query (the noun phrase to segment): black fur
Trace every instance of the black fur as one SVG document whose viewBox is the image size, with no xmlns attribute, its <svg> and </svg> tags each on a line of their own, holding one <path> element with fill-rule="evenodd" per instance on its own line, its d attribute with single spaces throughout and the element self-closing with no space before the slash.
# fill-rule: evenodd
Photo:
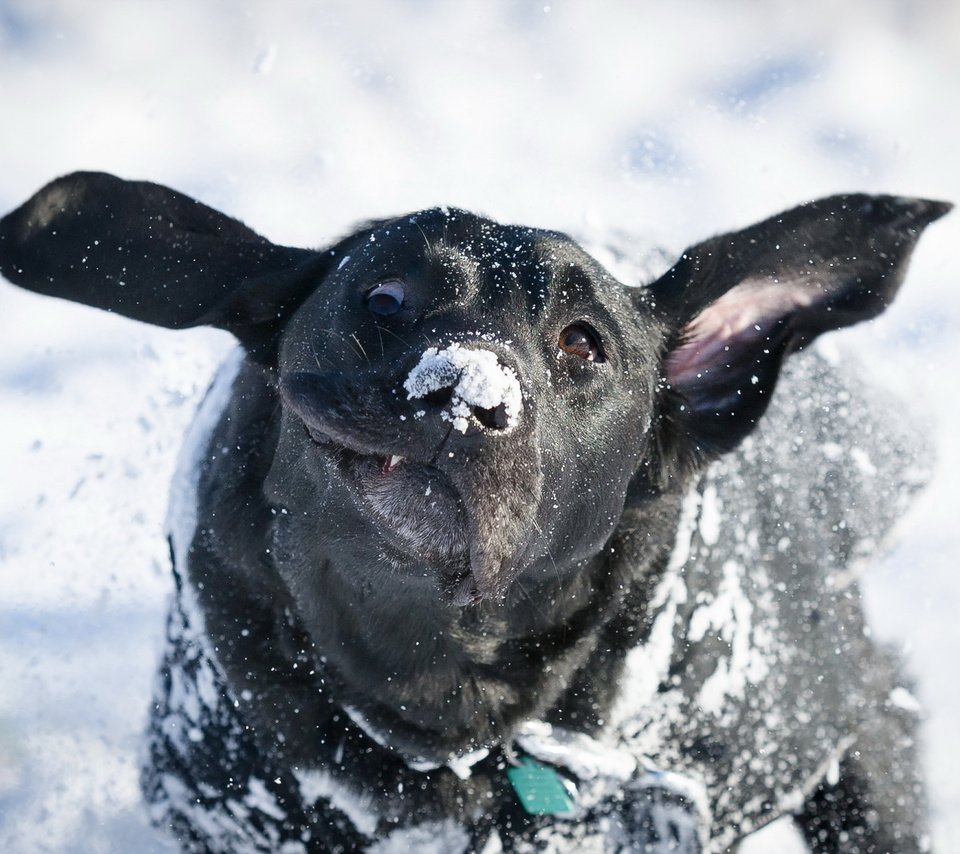
<svg viewBox="0 0 960 854">
<path fill-rule="evenodd" d="M 209 425 L 178 493 L 190 522 L 171 534 L 179 594 L 170 619 L 170 647 L 159 681 L 144 788 L 158 822 L 169 824 L 190 850 L 353 850 L 382 843 L 478 850 L 498 839 L 505 850 L 721 850 L 783 812 L 794 810 L 817 851 L 921 851 L 924 800 L 913 762 L 911 719 L 889 699 L 896 668 L 865 636 L 852 566 L 873 550 L 918 484 L 900 471 L 914 440 L 820 359 L 797 358 L 774 398 L 785 357 L 825 332 L 875 316 L 891 303 L 920 232 L 950 205 L 914 199 L 857 195 L 827 198 L 689 248 L 667 273 L 644 288 L 625 288 L 568 237 L 440 208 L 369 225 L 327 250 L 277 247 L 237 222 L 165 187 L 79 172 L 54 182 L 0 222 L 0 272 L 15 284 L 171 328 L 210 324 L 233 332 L 246 349 L 205 406 Z M 523 812 L 505 772 L 528 754 L 579 791 L 573 816 L 533 816 Z M 466 397 L 452 343 L 521 391 L 522 403 Z M 428 348 L 438 348 L 453 378 L 427 391 L 407 385 Z M 400 284 L 403 300 L 394 313 L 372 312 L 366 296 L 384 280 Z M 593 772 L 556 754 L 574 743 L 576 757 L 601 757 Z M 569 330 L 590 349 L 558 346 Z M 871 459 L 850 463 L 852 446 Z"/>
</svg>

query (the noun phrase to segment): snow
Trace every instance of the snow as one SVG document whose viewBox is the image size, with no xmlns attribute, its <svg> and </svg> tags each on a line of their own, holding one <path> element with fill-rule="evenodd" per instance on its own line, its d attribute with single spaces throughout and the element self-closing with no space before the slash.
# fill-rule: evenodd
<svg viewBox="0 0 960 854">
<path fill-rule="evenodd" d="M 200 466 L 210 437 L 229 401 L 233 384 L 241 369 L 244 357 L 242 348 L 237 347 L 227 357 L 218 370 L 187 430 L 179 456 L 178 465 L 171 482 L 166 521 L 166 530 L 170 540 L 175 566 L 183 568 L 188 565 L 188 554 L 195 535 L 197 523 L 197 492 Z M 194 602 L 191 585 L 184 585 L 185 604 L 188 608 L 190 623 L 203 635 L 202 627 L 204 623 L 202 611 Z M 212 686 L 201 700 L 211 707 L 217 706 L 218 698 Z M 190 715 L 191 719 L 197 720 L 199 715 Z"/>
<path fill-rule="evenodd" d="M 295 769 L 294 774 L 299 786 L 301 795 L 306 803 L 312 804 L 322 797 L 328 799 L 331 804 L 346 815 L 357 829 L 366 834 L 373 834 L 379 821 L 379 816 L 372 806 L 368 798 L 346 789 L 331 773 L 317 769 Z"/>
<path fill-rule="evenodd" d="M 919 713 L 923 711 L 922 706 L 908 689 L 902 686 L 897 686 L 890 692 L 889 699 L 889 703 L 896 707 L 912 713 Z"/>
<path fill-rule="evenodd" d="M 247 222 L 273 240 L 291 245 L 325 245 L 356 222 L 442 204 L 483 211 L 510 221 L 577 231 L 638 233 L 673 248 L 758 219 L 810 197 L 851 190 L 915 194 L 960 201 L 955 151 L 960 115 L 953 107 L 960 82 L 960 6 L 947 2 L 752 2 L 641 4 L 536 3 L 501 0 L 484 4 L 386 3 L 199 4 L 178 0 L 145 8 L 113 0 L 92 4 L 11 0 L 0 7 L 0 105 L 4 119 L 0 210 L 10 210 L 53 176 L 84 167 L 167 183 Z M 167 837 L 151 829 L 138 799 L 137 760 L 171 585 L 162 523 L 178 448 L 200 396 L 233 344 L 225 333 L 158 331 L 98 312 L 32 296 L 0 283 L 0 429 L 4 446 L 0 479 L 0 851 L 169 851 Z M 882 387 L 901 393 L 905 409 L 929 422 L 940 450 L 936 478 L 899 530 L 899 545 L 869 569 L 866 594 L 876 636 L 906 643 L 915 683 L 908 692 L 928 711 L 924 739 L 936 851 L 960 850 L 960 687 L 948 663 L 960 659 L 957 507 L 960 502 L 959 336 L 960 218 L 955 212 L 923 236 L 897 303 L 877 322 L 833 336 L 838 361 L 856 352 Z M 803 850 L 783 826 L 763 831 L 743 852 Z M 646 278 L 647 261 L 604 256 L 632 279 Z"/>
<path fill-rule="evenodd" d="M 425 772 L 437 769 L 444 765 L 451 769 L 460 779 L 465 780 L 471 776 L 473 766 L 488 756 L 490 752 L 488 748 L 480 748 L 457 755 L 450 755 L 443 763 L 430 761 L 420 757 L 407 754 L 395 747 L 388 734 L 381 731 L 371 724 L 361 711 L 349 705 L 344 705 L 344 709 L 354 724 L 379 745 L 398 753 L 409 767 L 415 770 Z"/>
<path fill-rule="evenodd" d="M 690 556 L 694 531 L 697 529 L 701 505 L 701 494 L 694 489 L 685 497 L 673 550 L 665 573 L 651 598 L 651 609 L 656 615 L 646 643 L 631 650 L 626 658 L 621 690 L 609 716 L 611 728 L 619 729 L 636 710 L 651 705 L 668 673 L 674 650 L 674 628 L 679 607 L 687 601 L 687 588 L 682 572 Z"/>
<path fill-rule="evenodd" d="M 632 755 L 582 733 L 565 730 L 542 721 L 526 721 L 517 732 L 516 742 L 525 752 L 546 763 L 566 768 L 581 780 L 591 780 L 600 776 L 609 777 L 621 785 L 633 776 L 637 768 L 637 761 Z"/>
<path fill-rule="evenodd" d="M 454 429 L 465 433 L 469 425 L 473 407 L 492 410 L 502 406 L 504 411 L 506 427 L 514 427 L 518 423 L 523 406 L 520 385 L 515 372 L 511 367 L 500 364 L 496 353 L 488 350 L 464 346 L 454 343 L 442 349 L 431 347 L 424 351 L 418 363 L 410 372 L 403 384 L 409 399 L 421 399 L 433 392 L 449 388 L 451 392 L 450 406 L 441 412 L 441 417 L 452 424 Z"/>
<path fill-rule="evenodd" d="M 461 756 L 452 757 L 445 763 L 456 775 L 460 780 L 468 780 L 472 774 L 472 769 L 473 765 L 487 757 L 490 753 L 489 748 L 482 748 L 468 752 Z"/>
<path fill-rule="evenodd" d="M 407 854 L 412 851 L 421 852 L 425 854 L 460 854 L 468 850 L 470 842 L 468 834 L 458 825 L 450 820 L 425 822 L 412 827 L 399 829 L 391 833 L 384 839 L 371 846 L 368 850 L 371 854 Z"/>
<path fill-rule="evenodd" d="M 698 527 L 701 537 L 706 545 L 713 545 L 718 541 L 720 534 L 719 528 L 721 516 L 720 500 L 715 485 L 711 484 L 704 490 Z"/>
<path fill-rule="evenodd" d="M 753 605 L 743 590 L 740 581 L 742 569 L 735 561 L 726 561 L 722 568 L 723 576 L 716 596 L 698 607 L 691 615 L 688 636 L 693 643 L 699 641 L 711 630 L 731 646 L 731 655 L 718 658 L 715 670 L 704 684 L 698 699 L 698 705 L 718 718 L 722 713 L 727 697 L 741 697 L 749 684 L 756 685 L 766 676 L 769 668 L 763 656 L 762 627 L 755 631 L 752 619 Z"/>
</svg>

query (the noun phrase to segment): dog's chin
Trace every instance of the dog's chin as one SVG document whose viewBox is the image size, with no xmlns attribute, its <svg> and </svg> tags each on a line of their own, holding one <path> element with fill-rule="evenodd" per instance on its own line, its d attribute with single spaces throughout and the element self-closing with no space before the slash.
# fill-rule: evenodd
<svg viewBox="0 0 960 854">
<path fill-rule="evenodd" d="M 324 437 L 314 437 L 314 442 L 330 461 L 333 469 L 350 490 L 359 506 L 386 543 L 385 553 L 399 569 L 428 570 L 435 574 L 441 597 L 452 604 L 462 606 L 475 601 L 477 597 L 470 569 L 470 553 L 467 522 L 459 495 L 448 477 L 434 466 L 391 455 L 375 455 L 358 452 Z"/>
</svg>

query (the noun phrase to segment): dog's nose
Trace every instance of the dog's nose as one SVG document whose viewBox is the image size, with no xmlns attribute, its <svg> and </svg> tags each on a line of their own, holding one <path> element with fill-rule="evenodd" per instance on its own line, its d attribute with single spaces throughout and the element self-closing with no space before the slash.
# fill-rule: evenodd
<svg viewBox="0 0 960 854">
<path fill-rule="evenodd" d="M 451 422 L 453 428 L 465 433 L 472 420 L 485 430 L 498 431 L 508 430 L 519 423 L 523 408 L 521 387 L 515 370 L 502 362 L 496 353 L 488 349 L 466 347 L 456 343 L 442 349 L 429 348 L 422 355 L 418 363 L 409 373 L 403 385 L 409 400 L 421 400 L 439 410 L 442 418 Z"/>
</svg>

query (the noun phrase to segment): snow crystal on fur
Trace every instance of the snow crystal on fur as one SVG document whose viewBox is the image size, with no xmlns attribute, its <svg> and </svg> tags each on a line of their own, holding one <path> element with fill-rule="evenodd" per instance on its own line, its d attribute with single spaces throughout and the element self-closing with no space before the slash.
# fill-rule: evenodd
<svg viewBox="0 0 960 854">
<path fill-rule="evenodd" d="M 488 350 L 467 348 L 455 343 L 441 350 L 431 347 L 424 352 L 419 362 L 411 371 L 403 385 L 410 399 L 422 398 L 434 391 L 451 388 L 452 395 L 448 408 L 441 413 L 442 418 L 451 422 L 455 429 L 466 432 L 471 414 L 471 408 L 494 409 L 502 405 L 506 418 L 506 427 L 513 427 L 518 423 L 522 408 L 522 396 L 519 382 L 513 369 L 500 363 L 496 354 Z"/>
</svg>

